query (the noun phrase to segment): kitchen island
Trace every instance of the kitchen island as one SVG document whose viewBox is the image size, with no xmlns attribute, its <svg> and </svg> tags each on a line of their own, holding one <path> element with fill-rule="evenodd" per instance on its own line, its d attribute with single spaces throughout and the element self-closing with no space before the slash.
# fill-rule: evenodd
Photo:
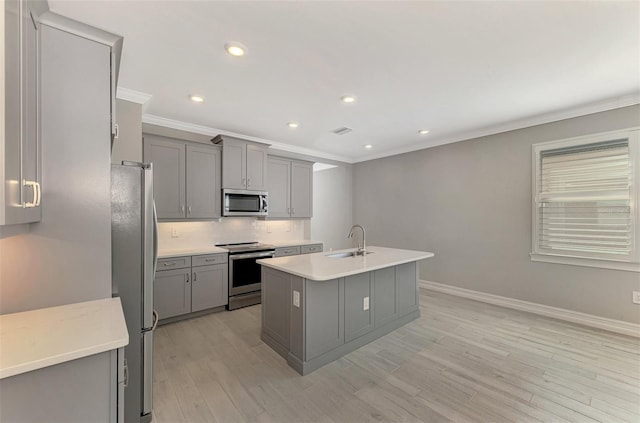
<svg viewBox="0 0 640 423">
<path fill-rule="evenodd" d="M 417 261 L 431 257 L 434 253 L 378 247 L 367 247 L 367 255 L 351 255 L 355 250 L 347 250 L 259 260 L 262 267 L 262 324 L 261 337 L 264 342 L 286 359 L 289 365 L 304 375 L 388 333 L 419 317 L 419 305 Z"/>
</svg>

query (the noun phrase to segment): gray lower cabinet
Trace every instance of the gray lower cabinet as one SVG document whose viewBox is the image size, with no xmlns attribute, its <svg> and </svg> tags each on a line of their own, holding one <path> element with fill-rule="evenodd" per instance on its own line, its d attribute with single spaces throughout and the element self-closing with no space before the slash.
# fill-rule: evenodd
<svg viewBox="0 0 640 423">
<path fill-rule="evenodd" d="M 302 374 L 312 371 L 419 317 L 419 298 L 417 288 L 417 264 L 412 262 L 377 270 L 326 281 L 314 281 L 269 268 L 263 267 L 262 298 L 262 340 L 287 360 L 290 365 Z"/>
<path fill-rule="evenodd" d="M 228 264 L 227 253 L 218 254 L 165 258 L 158 260 L 158 268 L 154 282 L 154 307 L 158 313 L 160 321 L 179 316 L 183 316 L 195 312 L 223 306 L 228 303 Z"/>
<path fill-rule="evenodd" d="M 307 162 L 296 161 L 284 158 L 270 156 L 268 160 L 268 170 L 269 178 L 268 182 L 269 202 L 268 218 L 308 218 L 312 217 L 313 177 L 313 163 Z"/>
<path fill-rule="evenodd" d="M 189 313 L 191 310 L 191 289 L 190 268 L 162 271 L 157 271 L 154 280 L 154 307 L 158 314 L 160 320 Z"/>
<path fill-rule="evenodd" d="M 149 134 L 144 134 L 144 161 L 153 163 L 154 185 L 154 196 L 158 218 L 165 220 L 200 220 L 217 218 L 221 216 L 221 154 L 219 147 L 215 146 L 199 145 L 180 140 Z"/>
<path fill-rule="evenodd" d="M 226 305 L 228 302 L 228 264 L 219 264 L 215 265 L 196 267 L 192 267 L 192 294 L 191 311 L 194 312 Z"/>
<path fill-rule="evenodd" d="M 96 354 L 0 380 L 0 417 L 3 422 L 66 422 L 70 423 L 105 422 L 115 423 L 124 421 L 121 411 L 123 407 L 123 396 L 119 394 L 124 388 L 124 375 L 122 361 L 118 359 L 118 353 L 123 357 L 122 349 Z"/>
</svg>

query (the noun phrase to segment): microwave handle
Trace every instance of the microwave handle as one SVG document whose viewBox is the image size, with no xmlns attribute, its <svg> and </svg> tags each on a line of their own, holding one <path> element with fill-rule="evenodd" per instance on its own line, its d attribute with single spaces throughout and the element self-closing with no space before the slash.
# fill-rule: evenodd
<svg viewBox="0 0 640 423">
<path fill-rule="evenodd" d="M 267 197 L 266 195 L 262 195 L 260 196 L 261 200 L 261 211 L 267 212 Z"/>
</svg>

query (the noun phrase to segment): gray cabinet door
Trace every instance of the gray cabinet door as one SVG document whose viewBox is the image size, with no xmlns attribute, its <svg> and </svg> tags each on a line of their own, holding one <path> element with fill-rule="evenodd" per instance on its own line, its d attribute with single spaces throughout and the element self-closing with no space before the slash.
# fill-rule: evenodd
<svg viewBox="0 0 640 423">
<path fill-rule="evenodd" d="M 190 269 L 176 269 L 178 270 L 160 271 L 156 272 L 154 283 L 154 307 L 157 312 L 160 319 L 186 314 L 191 311 L 191 294 Z"/>
<path fill-rule="evenodd" d="M 263 191 L 267 189 L 267 148 L 251 144 L 246 144 L 246 176 L 247 180 L 246 189 L 250 190 Z"/>
<path fill-rule="evenodd" d="M 302 163 L 293 161 L 291 165 L 291 217 L 298 218 L 312 218 L 312 199 L 313 171 L 312 164 L 308 163 Z"/>
<path fill-rule="evenodd" d="M 186 150 L 186 193 L 187 197 L 186 206 L 186 217 L 193 219 L 203 219 L 220 217 L 221 188 L 220 150 L 216 148 L 187 145 Z"/>
<path fill-rule="evenodd" d="M 370 302 L 371 296 L 371 272 L 345 277 L 345 343 L 362 336 L 372 330 L 374 326 L 373 318 L 373 314 Z M 366 311 L 364 306 L 365 298 L 368 306 Z"/>
<path fill-rule="evenodd" d="M 224 141 L 222 157 L 222 187 L 230 189 L 246 189 L 246 143 L 230 139 Z"/>
<path fill-rule="evenodd" d="M 306 313 L 305 324 L 306 362 L 336 348 L 344 343 L 344 278 L 326 281 L 317 281 L 305 280 L 305 309 Z"/>
<path fill-rule="evenodd" d="M 290 172 L 291 162 L 289 161 L 273 157 L 269 157 L 268 162 L 268 190 L 269 195 L 268 200 L 268 216 L 273 218 L 290 217 Z"/>
<path fill-rule="evenodd" d="M 397 288 L 396 289 L 395 267 L 389 267 L 372 272 L 373 284 L 373 307 L 375 311 L 374 316 L 374 321 L 376 329 L 396 319 L 398 315 Z"/>
<path fill-rule="evenodd" d="M 400 316 L 407 314 L 413 311 L 418 310 L 419 306 L 419 295 L 417 281 L 417 263 L 415 262 L 414 262 L 396 266 L 396 279 L 398 294 L 397 293 L 398 303 L 398 311 Z"/>
<path fill-rule="evenodd" d="M 191 312 L 194 312 L 228 304 L 228 268 L 227 264 L 220 264 L 218 265 L 196 267 L 192 268 Z"/>
<path fill-rule="evenodd" d="M 4 25 L 2 29 L 4 33 L 4 84 L 6 92 L 1 101 L 4 101 L 4 133 L 0 145 L 1 153 L 0 173 L 4 178 L 0 193 L 4 197 L 0 203 L 0 225 L 7 225 L 41 221 L 41 207 L 32 205 L 38 192 L 33 183 L 41 183 L 38 109 L 39 93 L 38 87 L 39 45 L 38 29 L 31 16 L 32 1 L 8 0 L 2 3 L 1 12 L 4 16 Z M 30 203 L 30 207 L 22 207 Z"/>
<path fill-rule="evenodd" d="M 262 291 L 262 330 L 281 345 L 284 349 L 289 349 L 291 332 L 290 327 L 290 318 L 292 297 L 291 286 L 291 275 L 287 273 L 268 268 L 263 266 L 262 269 L 263 278 Z"/>
<path fill-rule="evenodd" d="M 171 219 L 182 218 L 186 217 L 185 172 L 185 144 L 181 142 L 168 138 L 145 134 L 144 139 L 144 161 L 152 163 L 153 169 L 154 196 L 158 219 Z"/>
</svg>

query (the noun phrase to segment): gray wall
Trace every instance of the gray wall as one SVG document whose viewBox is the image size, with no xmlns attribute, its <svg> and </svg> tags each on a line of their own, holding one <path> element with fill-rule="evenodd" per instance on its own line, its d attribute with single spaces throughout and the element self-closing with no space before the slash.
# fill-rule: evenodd
<svg viewBox="0 0 640 423">
<path fill-rule="evenodd" d="M 119 128 L 119 137 L 115 141 L 111 153 L 112 163 L 118 164 L 125 160 L 129 161 L 142 162 L 142 144 L 141 140 L 142 134 L 142 105 L 138 103 L 117 99 L 116 103 L 117 117 L 116 117 Z"/>
<path fill-rule="evenodd" d="M 332 249 L 350 248 L 352 241 L 346 237 L 353 222 L 352 166 L 348 164 L 342 164 L 334 163 L 339 167 L 314 172 L 313 201 L 313 216 L 311 220 L 311 239 L 324 242 L 325 251 Z"/>
<path fill-rule="evenodd" d="M 630 322 L 640 322 L 640 307 L 631 302 L 632 290 L 640 290 L 640 273 L 536 262 L 530 261 L 532 188 L 531 145 L 535 143 L 636 126 L 640 126 L 640 105 L 623 108 L 385 158 L 356 164 L 353 168 L 354 218 L 366 227 L 369 244 L 432 251 L 436 257 L 420 262 L 420 279 Z"/>
</svg>

